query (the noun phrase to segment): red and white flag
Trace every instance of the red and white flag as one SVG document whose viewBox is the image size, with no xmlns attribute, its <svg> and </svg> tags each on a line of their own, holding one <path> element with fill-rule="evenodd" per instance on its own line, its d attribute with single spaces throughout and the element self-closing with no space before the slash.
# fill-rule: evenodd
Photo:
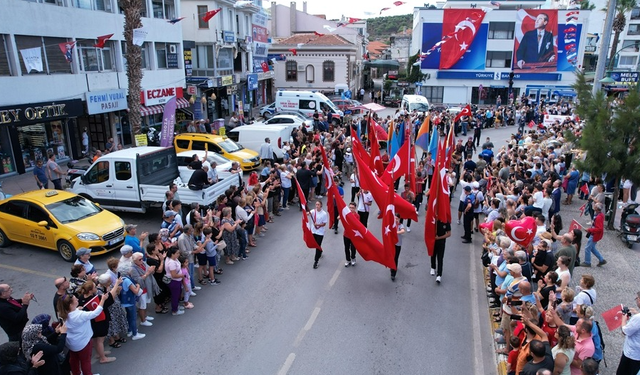
<svg viewBox="0 0 640 375">
<path fill-rule="evenodd" d="M 309 225 L 309 221 L 307 211 L 307 202 L 299 183 L 296 180 L 296 184 L 300 203 L 303 209 L 302 214 L 302 223 L 303 239 L 307 247 L 313 249 L 321 248 L 317 243 L 312 233 Z"/>
<path fill-rule="evenodd" d="M 471 108 L 469 104 L 467 104 L 458 114 L 455 118 L 454 121 L 454 123 L 458 121 L 461 117 L 466 116 L 470 116 L 472 115 Z"/>
<path fill-rule="evenodd" d="M 262 61 L 261 63 L 261 67 L 263 71 L 264 72 L 268 72 L 270 70 L 269 67 L 268 63 L 266 61 Z"/>
<path fill-rule="evenodd" d="M 436 214 L 437 220 L 443 223 L 451 223 L 451 209 L 450 200 L 449 179 L 447 174 L 445 148 L 444 144 L 440 144 L 436 158 L 436 170 L 438 173 L 439 180 L 436 192 L 437 194 L 437 210 Z"/>
<path fill-rule="evenodd" d="M 609 330 L 609 331 L 613 331 L 618 328 L 622 325 L 622 309 L 623 305 L 617 305 L 612 308 L 602 313 L 602 316 Z"/>
<path fill-rule="evenodd" d="M 370 151 L 371 161 L 370 168 L 379 176 L 383 175 L 384 169 L 381 157 L 377 135 L 373 125 L 374 122 L 369 115 L 367 123 L 368 123 L 368 131 L 371 148 Z"/>
<path fill-rule="evenodd" d="M 297 56 L 297 49 L 293 48 L 292 49 L 288 49 L 288 51 L 292 52 L 293 56 Z"/>
<path fill-rule="evenodd" d="M 587 184 L 582 184 L 582 185 L 579 190 L 586 196 L 588 196 L 590 192 L 589 191 Z"/>
<path fill-rule="evenodd" d="M 330 166 L 324 147 L 320 147 L 323 161 L 324 172 L 323 173 L 323 178 L 327 192 L 327 210 L 329 217 L 329 228 L 332 228 L 334 225 L 334 220 L 335 215 L 334 210 L 334 201 L 335 197 L 333 195 L 334 189 L 330 189 L 334 185 L 333 176 L 334 176 L 333 171 Z"/>
<path fill-rule="evenodd" d="M 203 21 L 207 22 L 222 10 L 222 8 L 218 8 L 213 10 L 212 10 L 205 13 L 205 14 L 202 18 Z"/>
<path fill-rule="evenodd" d="M 569 227 L 569 231 L 573 231 L 574 229 L 583 230 L 583 228 L 579 222 L 574 219 L 573 219 Z"/>
<path fill-rule="evenodd" d="M 403 172 L 409 168 L 410 162 L 409 156 L 410 152 L 410 146 L 409 142 L 405 142 L 395 155 L 391 160 L 381 177 L 382 182 L 384 182 L 387 186 L 391 186 L 395 183 L 395 179 L 399 178 L 403 173 Z"/>
<path fill-rule="evenodd" d="M 437 233 L 436 220 L 436 206 L 438 203 L 438 193 L 434 193 L 439 190 L 440 178 L 433 178 L 429 190 L 429 194 L 427 204 L 427 209 L 425 219 L 424 238 L 429 257 L 432 256 L 434 252 L 435 241 L 435 237 Z"/>
<path fill-rule="evenodd" d="M 586 208 L 587 203 L 584 204 L 579 208 L 580 214 L 579 216 L 582 217 L 584 215 Z"/>
<path fill-rule="evenodd" d="M 98 41 L 95 45 L 94 43 L 94 47 L 100 48 L 104 48 L 106 41 L 107 41 L 115 34 L 110 34 L 106 35 L 100 36 L 97 37 Z"/>
<path fill-rule="evenodd" d="M 477 33 L 485 16 L 486 11 L 480 8 L 464 9 L 458 9 L 448 8 L 444 10 L 442 30 L 443 42 L 440 46 L 441 50 L 441 55 L 439 69 L 450 69 L 465 54 L 474 40 Z"/>
<path fill-rule="evenodd" d="M 73 60 L 73 50 L 76 44 L 76 41 L 69 41 L 71 42 L 67 42 L 59 43 L 59 47 L 65 58 L 68 63 L 71 63 Z"/>
<path fill-rule="evenodd" d="M 96 310 L 100 303 L 100 296 L 96 295 L 83 306 L 83 310 L 88 311 L 92 311 Z M 107 318 L 103 310 L 94 320 L 97 322 L 103 321 Z"/>
<path fill-rule="evenodd" d="M 355 155 L 357 154 L 366 164 L 367 166 L 372 165 L 371 160 L 371 156 L 367 152 L 362 144 L 361 140 L 360 139 L 357 134 L 356 135 L 354 131 L 352 131 L 353 136 L 352 137 L 353 154 Z"/>
<path fill-rule="evenodd" d="M 392 189 L 390 189 L 387 198 L 387 204 L 384 212 L 382 221 L 383 241 L 384 251 L 387 257 L 391 257 L 394 261 L 394 267 L 391 268 L 396 270 L 395 261 L 395 246 L 398 241 L 397 226 L 395 218 L 395 208 L 394 201 L 395 197 Z"/>
</svg>

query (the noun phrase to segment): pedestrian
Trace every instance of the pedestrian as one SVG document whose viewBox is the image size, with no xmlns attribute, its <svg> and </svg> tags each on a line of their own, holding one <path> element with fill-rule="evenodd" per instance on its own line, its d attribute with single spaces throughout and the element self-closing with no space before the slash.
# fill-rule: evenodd
<svg viewBox="0 0 640 375">
<path fill-rule="evenodd" d="M 36 162 L 36 166 L 34 168 L 33 173 L 39 190 L 40 189 L 48 189 L 48 184 L 47 171 L 43 164 L 43 160 L 39 158 Z"/>
<path fill-rule="evenodd" d="M 345 254 L 346 260 L 345 267 L 354 266 L 356 265 L 356 250 L 354 245 L 350 239 L 345 235 L 343 233 L 343 238 Z M 357 214 L 357 210 L 355 202 L 351 202 L 348 206 L 351 213 Z M 337 226 L 336 231 L 337 233 Z"/>
<path fill-rule="evenodd" d="M 629 308 L 629 312 L 626 314 L 622 313 L 622 332 L 625 337 L 623 347 L 623 351 L 616 374 L 617 375 L 637 374 L 640 369 L 640 315 L 635 308 Z M 640 307 L 640 292 L 638 292 L 635 298 L 636 307 Z"/>
<path fill-rule="evenodd" d="M 472 241 L 471 234 L 472 236 L 472 224 L 474 217 L 473 207 L 475 200 L 475 198 L 471 192 L 472 190 L 471 186 L 468 185 L 464 187 L 465 197 L 464 202 L 463 219 L 464 235 L 462 236 L 463 240 L 462 243 L 471 243 Z"/>
<path fill-rule="evenodd" d="M 22 299 L 15 299 L 11 297 L 11 293 L 13 290 L 9 284 L 0 284 L 0 325 L 7 335 L 9 341 L 20 341 L 22 331 L 29 320 L 27 311 L 30 302 L 33 298 L 33 294 L 29 292 L 25 293 Z"/>
<path fill-rule="evenodd" d="M 264 165 L 266 165 L 268 161 L 270 166 L 273 161 L 273 156 L 274 154 L 273 147 L 270 143 L 270 138 L 266 137 L 264 141 L 265 141 L 260 147 L 260 157 Z"/>
<path fill-rule="evenodd" d="M 51 152 L 48 155 L 48 161 L 46 167 L 47 175 L 48 179 L 52 182 L 56 190 L 63 190 L 61 182 L 62 175 L 66 175 L 67 173 L 61 170 L 59 165 L 55 162 L 55 154 Z"/>
<path fill-rule="evenodd" d="M 316 201 L 315 205 L 315 209 L 310 211 L 307 213 L 311 218 L 311 231 L 319 247 L 316 249 L 313 267 L 314 269 L 318 269 L 318 262 L 322 254 L 322 250 L 321 247 L 327 223 L 328 223 L 328 216 L 327 212 L 322 209 L 322 201 Z"/>
<path fill-rule="evenodd" d="M 404 185 L 404 190 L 401 194 L 401 198 L 402 198 L 408 202 L 413 205 L 415 200 L 415 195 L 413 191 L 411 191 L 410 183 L 409 185 L 408 183 Z M 407 219 L 407 223 L 406 230 L 407 232 L 411 232 L 410 227 L 411 223 L 411 219 Z M 403 223 L 403 219 L 400 219 L 400 223 Z"/>
<path fill-rule="evenodd" d="M 354 163 L 353 166 L 353 172 L 350 176 L 351 192 L 351 201 L 354 202 L 356 201 L 356 195 L 360 190 L 360 182 L 359 180 L 357 167 Z M 351 154 L 348 148 L 348 155 L 352 158 Z"/>
<path fill-rule="evenodd" d="M 446 242 L 446 238 L 449 238 L 451 235 L 451 228 L 450 223 L 442 222 L 438 220 L 436 224 L 436 233 L 433 254 L 431 257 L 431 265 L 430 276 L 436 276 L 436 281 L 439 285 L 442 279 L 443 263 Z"/>
<path fill-rule="evenodd" d="M 607 263 L 607 262 L 596 248 L 596 243 L 602 239 L 604 230 L 604 222 L 605 216 L 602 212 L 603 207 L 602 203 L 597 203 L 594 205 L 595 217 L 591 228 L 586 229 L 588 240 L 584 250 L 584 262 L 579 265 L 583 267 L 591 267 L 591 255 L 592 253 L 598 258 L 599 262 L 596 266 L 601 266 Z"/>
<path fill-rule="evenodd" d="M 356 193 L 358 214 L 360 218 L 360 222 L 366 227 L 368 226 L 368 219 L 371 206 L 373 202 L 373 196 L 368 190 L 362 189 Z"/>
<path fill-rule="evenodd" d="M 401 251 L 402 243 L 402 238 L 401 236 L 405 233 L 405 229 L 404 225 L 400 221 L 400 215 L 396 213 L 395 215 L 395 219 L 398 237 L 398 241 L 395 245 L 395 253 L 394 260 L 396 269 L 390 269 L 391 279 L 395 283 L 395 278 L 397 274 L 398 263 L 399 255 Z"/>
</svg>

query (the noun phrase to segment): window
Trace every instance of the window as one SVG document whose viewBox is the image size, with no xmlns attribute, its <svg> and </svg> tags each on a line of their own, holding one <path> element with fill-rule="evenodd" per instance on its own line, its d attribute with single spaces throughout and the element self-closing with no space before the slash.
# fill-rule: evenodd
<svg viewBox="0 0 640 375">
<path fill-rule="evenodd" d="M 113 42 L 107 41 L 104 48 L 100 49 L 92 46 L 95 43 L 85 43 L 77 45 L 80 59 L 81 70 L 86 72 L 89 71 L 108 71 L 114 69 L 113 62 L 111 44 Z"/>
<path fill-rule="evenodd" d="M 142 46 L 140 46 L 141 50 L 141 60 L 142 58 L 141 65 L 142 69 L 145 70 L 150 69 L 148 53 L 150 45 L 148 42 L 144 42 Z M 121 42 L 123 65 L 126 72 L 127 61 L 126 59 L 127 53 L 127 49 L 125 40 Z"/>
<path fill-rule="evenodd" d="M 302 110 L 316 110 L 318 109 L 315 100 L 310 100 L 300 99 L 299 102 L 299 108 Z"/>
<path fill-rule="evenodd" d="M 91 184 L 101 183 L 109 180 L 109 161 L 102 161 L 95 164 L 89 171 L 86 175 L 86 183 Z"/>
<path fill-rule="evenodd" d="M 42 47 L 43 45 L 41 37 L 31 36 L 24 36 L 16 35 L 15 40 L 19 56 L 18 57 L 19 62 L 21 69 L 24 74 L 39 74 L 37 73 L 46 74 L 47 70 L 45 66 L 45 62 L 46 60 L 42 54 Z M 39 72 L 35 70 L 27 71 L 24 62 L 19 50 L 26 49 L 36 48 L 37 47 L 41 48 L 40 58 L 42 59 L 43 71 Z"/>
<path fill-rule="evenodd" d="M 640 35 L 640 24 L 629 24 L 628 35 Z"/>
<path fill-rule="evenodd" d="M 152 6 L 153 18 L 168 19 L 172 19 L 175 17 L 175 13 L 174 0 L 152 0 Z"/>
<path fill-rule="evenodd" d="M 331 82 L 335 81 L 335 63 L 332 61 L 324 61 L 323 64 L 323 81 L 326 82 Z"/>
<path fill-rule="evenodd" d="M 214 69 L 214 64 L 213 45 L 198 45 L 192 49 L 193 76 L 215 76 Z"/>
<path fill-rule="evenodd" d="M 428 100 L 431 103 L 442 103 L 443 101 L 443 97 L 444 87 L 442 86 L 423 86 L 422 89 L 424 91 L 424 95 Z"/>
<path fill-rule="evenodd" d="M 8 76 L 12 75 L 11 65 L 9 64 L 8 55 L 7 45 L 8 41 L 8 35 L 0 35 L 0 76 Z"/>
<path fill-rule="evenodd" d="M 25 74 L 33 74 L 42 73 L 47 74 L 64 73 L 72 73 L 71 64 L 66 60 L 59 47 L 60 43 L 68 42 L 66 38 L 57 38 L 34 36 L 28 36 L 16 35 L 15 40 L 18 51 L 23 49 L 40 48 L 40 56 L 43 68 L 42 72 L 38 72 L 33 69 L 28 73 L 21 55 L 19 61 L 20 66 Z M 5 48 L 8 42 L 8 40 L 1 40 L 0 51 L 0 74 L 2 74 L 4 64 L 6 64 L 4 70 L 8 73 L 9 66 L 6 58 L 7 54 Z"/>
<path fill-rule="evenodd" d="M 197 6 L 198 27 L 201 29 L 208 29 L 209 27 L 209 22 L 205 21 L 202 19 L 208 11 L 208 6 Z"/>
<path fill-rule="evenodd" d="M 73 7 L 80 8 L 80 9 L 97 10 L 101 11 L 112 12 L 111 4 L 111 0 L 72 0 L 71 2 Z"/>
<path fill-rule="evenodd" d="M 13 200 L 15 201 L 8 202 L 0 206 L 0 211 L 13 216 L 20 217 L 25 217 L 25 210 L 27 203 L 23 201 L 17 201 Z"/>
<path fill-rule="evenodd" d="M 29 204 L 28 209 L 27 219 L 36 223 L 38 223 L 42 221 L 45 221 L 49 223 L 50 221 L 49 215 L 40 208 L 32 204 Z"/>
<path fill-rule="evenodd" d="M 309 82 L 314 82 L 315 73 L 315 69 L 314 66 L 309 64 L 309 65 L 306 66 L 305 71 L 306 81 Z"/>
<path fill-rule="evenodd" d="M 621 47 L 620 52 L 624 53 L 639 52 L 640 50 L 640 40 L 624 40 Z"/>
<path fill-rule="evenodd" d="M 286 81 L 297 81 L 297 62 L 292 60 L 287 60 L 286 65 Z"/>
<path fill-rule="evenodd" d="M 513 22 L 491 22 L 489 26 L 489 34 L 488 39 L 513 39 L 514 35 L 515 23 Z"/>
<path fill-rule="evenodd" d="M 633 8 L 631 11 L 630 19 L 633 20 L 640 19 L 640 8 Z"/>
<path fill-rule="evenodd" d="M 116 161 L 114 163 L 116 175 L 116 179 L 121 181 L 125 181 L 130 179 L 132 175 L 131 172 L 131 164 L 128 162 Z"/>
<path fill-rule="evenodd" d="M 221 48 L 218 53 L 218 69 L 221 70 L 231 70 L 233 69 L 233 65 L 232 50 L 231 48 Z"/>
<path fill-rule="evenodd" d="M 177 149 L 189 149 L 189 140 L 185 140 L 179 139 L 175 141 Z"/>
<path fill-rule="evenodd" d="M 500 68 L 511 67 L 512 51 L 487 51 L 486 66 L 487 68 L 491 67 L 496 68 Z"/>
<path fill-rule="evenodd" d="M 226 28 L 225 30 L 229 30 L 230 31 L 234 30 L 234 22 L 233 11 L 232 9 L 228 9 L 228 15 L 227 19 Z"/>
<path fill-rule="evenodd" d="M 160 69 L 166 69 L 168 65 L 167 64 L 167 49 L 165 44 L 163 43 L 157 43 L 155 44 L 157 63 L 157 68 Z"/>
<path fill-rule="evenodd" d="M 637 56 L 620 56 L 618 66 L 635 66 L 637 61 Z"/>
<path fill-rule="evenodd" d="M 147 1 L 145 0 L 143 0 L 139 2 L 141 7 L 140 16 L 143 17 L 148 17 L 147 12 Z M 118 0 L 119 13 L 122 14 L 124 14 L 124 9 L 122 5 L 122 0 Z"/>
<path fill-rule="evenodd" d="M 72 73 L 71 67 L 71 63 L 68 62 L 65 57 L 61 52 L 58 44 L 67 42 L 67 39 L 63 38 L 58 38 L 44 37 L 45 51 L 47 59 L 48 70 L 49 74 L 62 73 Z"/>
</svg>

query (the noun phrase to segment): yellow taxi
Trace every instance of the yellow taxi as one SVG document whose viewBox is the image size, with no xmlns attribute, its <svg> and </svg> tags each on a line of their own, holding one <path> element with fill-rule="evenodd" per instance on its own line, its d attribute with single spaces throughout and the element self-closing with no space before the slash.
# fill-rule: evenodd
<svg viewBox="0 0 640 375">
<path fill-rule="evenodd" d="M 238 162 L 243 171 L 250 171 L 256 169 L 260 166 L 261 161 L 258 153 L 252 150 L 246 149 L 225 136 L 200 133 L 183 133 L 175 136 L 174 141 L 174 145 L 177 153 L 190 150 L 204 150 L 213 151 L 232 161 Z"/>
<path fill-rule="evenodd" d="M 65 261 L 76 261 L 76 250 L 82 247 L 91 249 L 93 255 L 98 255 L 120 248 L 124 242 L 124 221 L 116 215 L 100 207 L 84 197 L 66 191 L 48 190 L 37 190 L 15 195 L 0 202 L 0 247 L 6 247 L 13 241 L 58 251 Z"/>
</svg>

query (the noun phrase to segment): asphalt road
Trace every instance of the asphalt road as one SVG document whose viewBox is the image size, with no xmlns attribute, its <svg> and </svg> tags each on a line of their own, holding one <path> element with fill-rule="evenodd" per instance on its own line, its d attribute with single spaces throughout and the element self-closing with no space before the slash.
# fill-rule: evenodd
<svg viewBox="0 0 640 375">
<path fill-rule="evenodd" d="M 293 207 L 270 225 L 268 233 L 251 252 L 249 260 L 225 266 L 220 286 L 205 286 L 192 298 L 195 308 L 181 316 L 155 315 L 154 326 L 139 328 L 147 337 L 139 341 L 126 343 L 119 349 L 111 349 L 116 361 L 107 365 L 94 364 L 93 371 L 103 374 L 142 374 L 178 372 L 185 374 L 434 374 L 496 374 L 496 367 L 478 248 L 461 243 L 462 227 L 453 223 L 453 233 L 447 243 L 443 281 L 439 286 L 429 274 L 430 264 L 423 241 L 423 210 L 418 223 L 413 223 L 411 233 L 405 233 L 396 281 L 392 283 L 388 270 L 377 263 L 365 262 L 359 257 L 356 267 L 345 268 L 342 235 L 327 231 L 323 245 L 324 255 L 317 270 L 312 269 L 314 250 L 304 248 L 300 231 L 300 212 Z M 53 278 L 69 274 L 70 264 L 63 261 L 56 252 L 15 244 L 0 251 L 0 282 L 12 284 L 15 298 L 28 290 L 36 295 L 38 301 L 29 307 L 29 317 L 45 312 L 53 315 Z M 161 221 L 158 209 L 144 214 L 120 214 L 126 222 L 139 224 L 138 231 L 157 231 Z M 511 128 L 490 133 L 495 145 L 501 144 L 510 135 Z M 380 239 L 380 223 L 372 212 L 368 228 Z M 91 259 L 100 272 L 106 270 L 106 254 Z M 457 193 L 452 202 L 454 213 L 458 197 Z M 0 343 L 6 341 L 6 335 L 0 333 Z"/>
</svg>

